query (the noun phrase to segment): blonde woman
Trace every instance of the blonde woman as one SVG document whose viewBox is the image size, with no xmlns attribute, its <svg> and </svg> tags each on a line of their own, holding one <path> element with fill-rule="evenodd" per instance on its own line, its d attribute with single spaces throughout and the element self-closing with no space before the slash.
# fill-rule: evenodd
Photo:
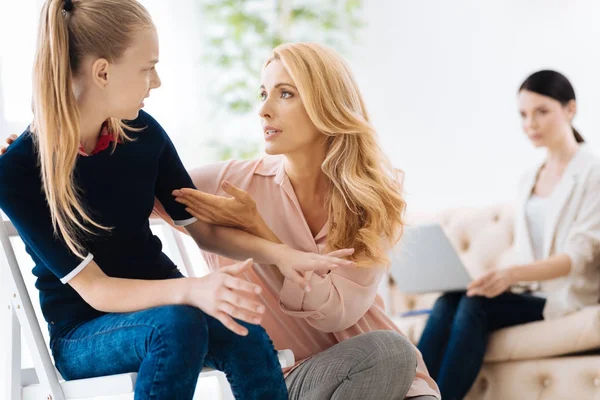
<svg viewBox="0 0 600 400">
<path fill-rule="evenodd" d="M 34 73 L 34 121 L 0 158 L 0 206 L 16 227 L 34 261 L 42 310 L 50 330 L 50 343 L 56 366 L 66 380 L 138 371 L 135 399 L 192 399 L 199 372 L 206 365 L 225 371 L 238 399 L 286 399 L 288 394 L 271 340 L 259 325 L 265 308 L 254 296 L 263 289 L 238 277 L 253 264 L 249 261 L 231 265 L 199 279 L 168 279 L 183 277 L 172 262 L 161 252 L 161 243 L 150 231 L 148 221 L 156 196 L 172 220 L 190 234 L 202 249 L 237 259 L 251 257 L 264 264 L 275 264 L 280 274 L 302 285 L 301 275 L 305 270 L 353 264 L 340 258 L 299 251 L 233 229 L 211 226 L 193 217 L 171 195 L 175 189 L 195 187 L 165 132 L 152 117 L 140 110 L 146 97 L 161 84 L 155 68 L 159 56 L 157 34 L 148 12 L 136 0 L 47 0 L 42 8 Z M 335 253 L 342 256 L 350 253 L 344 249 Z"/>
<path fill-rule="evenodd" d="M 186 205 L 190 214 L 207 223 L 239 228 L 276 243 L 282 242 L 302 251 L 325 253 L 349 247 L 356 249 L 351 258 L 358 264 L 356 268 L 308 272 L 306 276 L 312 290 L 308 292 L 273 268 L 260 268 L 244 271 L 243 276 L 249 281 L 262 287 L 262 299 L 267 306 L 262 324 L 278 349 L 291 348 L 299 362 L 285 376 L 291 399 L 369 399 L 440 398 L 437 386 L 429 376 L 419 352 L 398 330 L 386 315 L 376 289 L 385 276 L 389 250 L 401 235 L 405 205 L 398 176 L 378 145 L 376 132 L 371 124 L 358 87 L 346 62 L 333 50 L 317 44 L 297 43 L 277 47 L 264 67 L 260 94 L 263 104 L 259 111 L 268 156 L 252 161 L 232 161 L 208 166 L 192 171 L 191 176 L 198 191 L 185 189 L 177 192 L 177 201 Z M 234 261 L 205 252 L 210 269 L 216 271 L 231 265 Z M 168 220 L 158 203 L 156 212 Z"/>
</svg>

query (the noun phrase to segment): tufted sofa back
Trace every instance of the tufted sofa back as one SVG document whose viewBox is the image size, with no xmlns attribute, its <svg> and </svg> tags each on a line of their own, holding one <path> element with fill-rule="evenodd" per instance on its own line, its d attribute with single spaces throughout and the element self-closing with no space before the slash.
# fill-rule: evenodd
<svg viewBox="0 0 600 400">
<path fill-rule="evenodd" d="M 471 400 L 522 399 L 557 400 L 570 399 L 600 399 L 600 304 L 557 320 L 537 322 L 503 329 L 490 335 L 485 365 L 466 399 Z M 471 208 L 450 209 L 431 215 L 414 215 L 408 219 L 410 225 L 434 222 L 440 222 L 471 275 L 475 277 L 489 269 L 511 265 L 514 260 L 513 241 L 514 208 L 507 203 L 477 209 Z M 439 294 L 409 295 L 400 293 L 390 279 L 390 304 L 386 305 L 392 316 L 410 310 L 431 308 Z M 425 314 L 412 317 L 395 318 L 394 321 L 413 343 L 417 343 L 426 322 Z M 585 356 L 572 356 L 583 353 L 593 353 Z"/>
</svg>

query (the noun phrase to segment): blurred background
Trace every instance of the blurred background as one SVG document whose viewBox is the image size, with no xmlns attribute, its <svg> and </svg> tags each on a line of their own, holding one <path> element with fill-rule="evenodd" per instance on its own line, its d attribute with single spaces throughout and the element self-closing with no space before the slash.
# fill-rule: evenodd
<svg viewBox="0 0 600 400">
<path fill-rule="evenodd" d="M 188 169 L 223 158 L 256 156 L 262 152 L 262 133 L 257 115 L 259 75 L 264 61 L 273 45 L 286 41 L 311 40 L 330 43 L 347 57 L 359 82 L 380 139 L 395 166 L 405 171 L 410 211 L 430 211 L 449 206 L 486 204 L 512 199 L 519 174 L 543 155 L 534 150 L 521 131 L 515 93 L 526 76 L 537 69 L 552 68 L 566 74 L 576 89 L 579 109 L 574 124 L 592 146 L 598 148 L 598 127 L 600 123 L 600 50 L 595 46 L 600 35 L 600 2 L 589 0 L 420 1 L 348 0 L 317 1 L 313 0 L 141 0 L 153 16 L 159 32 L 161 51 L 158 68 L 163 84 L 147 101 L 146 110 L 155 116 L 171 136 Z M 0 136 L 23 131 L 30 121 L 31 72 L 40 0 L 0 1 Z"/>
<path fill-rule="evenodd" d="M 260 71 L 273 46 L 286 41 L 318 41 L 332 45 L 346 56 L 355 74 L 383 146 L 396 168 L 404 169 L 409 213 L 426 213 L 456 206 L 481 206 L 513 200 L 518 179 L 525 169 L 542 159 L 544 154 L 534 150 L 522 132 L 517 106 L 517 90 L 522 81 L 533 71 L 546 68 L 558 70 L 567 76 L 575 87 L 579 108 L 574 124 L 594 150 L 599 151 L 600 103 L 600 50 L 596 47 L 600 36 L 600 2 L 589 0 L 458 0 L 452 1 L 362 0 L 141 0 L 155 20 L 160 40 L 160 62 L 157 67 L 163 84 L 146 103 L 146 108 L 169 133 L 188 169 L 227 158 L 248 158 L 262 155 L 262 132 L 257 114 Z M 41 0 L 0 1 L 0 138 L 23 131 L 31 120 L 31 72 Z M 202 274 L 205 267 L 197 252 L 190 255 Z"/>
</svg>

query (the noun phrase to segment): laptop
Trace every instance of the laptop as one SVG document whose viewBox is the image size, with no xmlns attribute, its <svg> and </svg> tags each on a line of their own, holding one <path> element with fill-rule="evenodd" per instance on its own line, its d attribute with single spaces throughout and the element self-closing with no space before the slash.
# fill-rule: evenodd
<svg viewBox="0 0 600 400">
<path fill-rule="evenodd" d="M 392 262 L 390 272 L 401 292 L 410 294 L 440 292 L 464 291 L 472 280 L 452 245 L 439 224 L 435 223 L 410 227 L 405 227 L 403 236 L 391 255 Z"/>
</svg>

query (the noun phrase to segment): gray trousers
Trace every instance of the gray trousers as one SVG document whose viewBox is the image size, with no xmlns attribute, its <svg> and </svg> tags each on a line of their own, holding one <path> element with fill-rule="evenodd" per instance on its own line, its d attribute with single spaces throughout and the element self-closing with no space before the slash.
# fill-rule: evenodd
<svg viewBox="0 0 600 400">
<path fill-rule="evenodd" d="M 415 377 L 417 361 L 415 347 L 403 336 L 395 332 L 382 330 L 365 333 L 339 343 L 307 360 L 291 373 L 286 379 L 290 400 L 400 400 L 404 399 Z"/>
</svg>

